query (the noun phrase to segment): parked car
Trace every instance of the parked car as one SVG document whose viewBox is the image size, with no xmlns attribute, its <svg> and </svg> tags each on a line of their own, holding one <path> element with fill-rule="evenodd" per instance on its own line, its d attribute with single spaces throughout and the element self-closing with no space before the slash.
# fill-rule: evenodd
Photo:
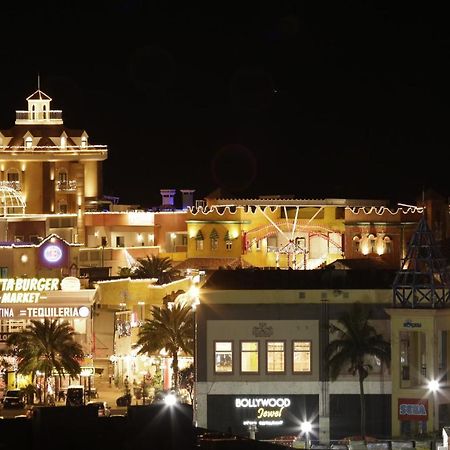
<svg viewBox="0 0 450 450">
<path fill-rule="evenodd" d="M 89 401 L 86 406 L 90 406 L 97 407 L 98 409 L 98 416 L 101 417 L 109 417 L 111 414 L 111 410 L 107 402 L 103 401 Z"/>
<path fill-rule="evenodd" d="M 5 397 L 4 395 L 3 404 L 3 408 L 6 409 L 21 409 L 25 407 L 24 395 L 22 391 L 19 389 L 12 389 L 7 391 Z"/>
<path fill-rule="evenodd" d="M 84 387 L 80 385 L 72 385 L 74 386 L 70 386 L 67 388 L 66 397 L 66 406 L 80 406 L 84 405 Z"/>
<path fill-rule="evenodd" d="M 127 406 L 131 405 L 131 396 L 130 394 L 126 394 L 116 399 L 116 405 L 119 406 Z"/>
</svg>

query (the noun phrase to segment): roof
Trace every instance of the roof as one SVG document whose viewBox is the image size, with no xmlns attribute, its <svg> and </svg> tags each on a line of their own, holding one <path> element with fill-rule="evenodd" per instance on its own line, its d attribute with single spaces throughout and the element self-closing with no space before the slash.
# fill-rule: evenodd
<svg viewBox="0 0 450 450">
<path fill-rule="evenodd" d="M 306 271 L 298 270 L 264 270 L 252 268 L 253 269 L 219 270 L 213 272 L 203 286 L 202 289 L 225 290 L 281 290 L 336 289 L 391 289 L 396 274 L 396 270 L 342 270 L 326 269 Z"/>
<path fill-rule="evenodd" d="M 23 138 L 28 131 L 35 137 L 60 137 L 65 131 L 68 137 L 80 137 L 84 134 L 84 130 L 78 129 L 71 129 L 67 128 L 63 125 L 16 125 L 8 129 L 4 130 L 0 130 L 5 137 L 19 138 Z"/>
<path fill-rule="evenodd" d="M 343 259 L 339 259 L 325 266 L 332 269 L 345 270 L 365 270 L 388 269 L 393 268 L 391 265 L 380 257 L 372 257 L 368 258 Z"/>
<path fill-rule="evenodd" d="M 42 91 L 38 89 L 26 99 L 27 101 L 30 100 L 52 100 L 49 96 Z"/>
<path fill-rule="evenodd" d="M 185 269 L 192 268 L 202 270 L 217 270 L 220 268 L 230 268 L 235 269 L 239 267 L 245 267 L 246 263 L 240 258 L 189 258 L 173 266 L 177 269 Z"/>
</svg>

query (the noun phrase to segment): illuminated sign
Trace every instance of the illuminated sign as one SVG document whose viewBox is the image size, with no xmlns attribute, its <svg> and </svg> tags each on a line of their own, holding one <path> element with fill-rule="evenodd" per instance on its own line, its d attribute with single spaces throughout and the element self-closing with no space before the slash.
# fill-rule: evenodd
<svg viewBox="0 0 450 450">
<path fill-rule="evenodd" d="M 399 420 L 410 421 L 424 421 L 428 420 L 428 399 L 411 399 L 399 398 L 398 401 L 398 416 Z"/>
<path fill-rule="evenodd" d="M 81 287 L 80 281 L 77 277 L 73 277 L 69 276 L 62 279 L 61 284 L 61 290 L 64 291 L 68 291 L 72 292 L 79 291 Z"/>
<path fill-rule="evenodd" d="M 9 278 L 7 279 L 0 279 L 0 286 L 1 292 L 0 303 L 37 303 L 42 292 L 59 290 L 59 279 L 55 278 Z"/>
<path fill-rule="evenodd" d="M 285 411 L 291 404 L 291 399 L 284 397 L 258 397 L 254 398 L 235 398 L 235 408 L 250 408 L 255 410 L 255 415 L 254 413 L 255 420 L 245 420 L 242 424 L 246 426 L 250 425 L 267 426 L 279 426 L 284 424 L 283 416 Z"/>
<path fill-rule="evenodd" d="M 89 367 L 80 367 L 81 371 L 80 376 L 88 377 L 89 376 L 93 376 L 95 373 L 95 368 L 91 366 L 87 366 Z"/>
<path fill-rule="evenodd" d="M 48 318 L 90 318 L 90 308 L 87 306 L 58 306 L 51 306 L 21 307 L 17 306 L 7 307 L 0 307 L 0 319 L 25 319 Z"/>
<path fill-rule="evenodd" d="M 63 257 L 63 253 L 60 247 L 56 245 L 48 245 L 44 250 L 43 254 L 46 261 L 50 263 L 55 263 L 59 262 L 62 258 Z"/>
</svg>

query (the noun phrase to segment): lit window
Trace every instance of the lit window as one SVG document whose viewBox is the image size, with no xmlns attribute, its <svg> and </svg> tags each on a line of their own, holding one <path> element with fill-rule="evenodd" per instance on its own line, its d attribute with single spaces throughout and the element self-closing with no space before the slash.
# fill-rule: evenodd
<svg viewBox="0 0 450 450">
<path fill-rule="evenodd" d="M 281 373 L 285 371 L 285 343 L 281 341 L 274 342 L 267 342 L 267 373 Z"/>
<path fill-rule="evenodd" d="M 311 341 L 293 341 L 293 373 L 305 373 L 311 372 Z"/>
<path fill-rule="evenodd" d="M 196 250 L 198 251 L 202 251 L 204 248 L 204 241 L 202 240 L 196 240 Z"/>
<path fill-rule="evenodd" d="M 211 250 L 217 250 L 219 246 L 219 236 L 216 230 L 214 228 L 211 232 L 210 237 L 211 246 Z"/>
<path fill-rule="evenodd" d="M 67 147 L 66 146 L 67 141 L 65 136 L 62 136 L 61 139 L 61 147 L 63 148 Z"/>
<path fill-rule="evenodd" d="M 26 148 L 31 148 L 32 146 L 32 139 L 31 137 L 27 137 L 25 143 L 26 141 Z"/>
<path fill-rule="evenodd" d="M 250 342 L 241 342 L 241 373 L 259 373 L 259 343 L 256 341 L 252 341 Z"/>
<path fill-rule="evenodd" d="M 87 139 L 86 137 L 82 137 L 81 140 L 81 147 L 86 147 L 87 145 Z"/>
<path fill-rule="evenodd" d="M 232 241 L 228 240 L 230 241 L 226 241 L 226 250 L 231 250 L 232 248 Z"/>
<path fill-rule="evenodd" d="M 215 342 L 215 373 L 233 373 L 233 361 L 232 344 L 231 340 L 226 342 Z"/>
</svg>

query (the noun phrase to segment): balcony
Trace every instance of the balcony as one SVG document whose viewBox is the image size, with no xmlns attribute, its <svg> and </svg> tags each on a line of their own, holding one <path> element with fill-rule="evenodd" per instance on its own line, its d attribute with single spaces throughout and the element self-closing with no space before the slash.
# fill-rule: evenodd
<svg viewBox="0 0 450 450">
<path fill-rule="evenodd" d="M 59 161 L 69 161 L 74 159 L 95 161 L 103 161 L 107 159 L 108 150 L 106 145 L 67 146 L 63 147 L 57 146 L 10 146 L 0 145 L 0 158 L 3 160 L 10 160 L 15 161 L 19 158 L 23 161 L 46 161 L 50 160 Z"/>
<path fill-rule="evenodd" d="M 19 125 L 24 124 L 61 124 L 63 123 L 61 110 L 50 110 L 45 112 L 29 111 L 16 111 L 16 119 L 15 123 Z"/>
<path fill-rule="evenodd" d="M 17 191 L 21 191 L 21 185 L 20 181 L 0 181 L 0 186 L 4 187 L 3 186 L 11 188 L 16 190 Z"/>
<path fill-rule="evenodd" d="M 63 192 L 75 192 L 77 189 L 77 184 L 76 180 L 66 180 L 64 181 L 57 181 L 56 184 L 56 191 Z"/>
</svg>

